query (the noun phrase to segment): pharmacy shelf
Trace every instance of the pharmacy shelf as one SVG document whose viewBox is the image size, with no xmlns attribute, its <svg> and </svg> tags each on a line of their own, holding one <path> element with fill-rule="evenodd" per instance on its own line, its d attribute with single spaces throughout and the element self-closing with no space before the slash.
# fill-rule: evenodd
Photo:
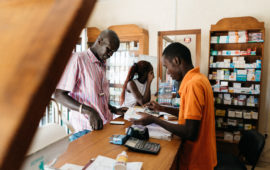
<svg viewBox="0 0 270 170">
<path fill-rule="evenodd" d="M 218 138 L 216 138 L 216 141 L 219 142 L 230 143 L 234 144 L 238 144 L 240 142 L 236 141 L 230 141 Z"/>
<path fill-rule="evenodd" d="M 216 130 L 219 131 L 225 131 L 229 132 L 240 131 L 240 132 L 245 130 L 242 128 L 236 127 L 238 126 L 233 126 L 229 125 L 228 127 L 216 127 Z"/>
<path fill-rule="evenodd" d="M 259 55 L 211 55 L 210 53 L 210 56 L 219 57 L 262 57 Z"/>
<path fill-rule="evenodd" d="M 250 41 L 248 42 L 234 43 L 209 43 L 212 45 L 231 45 L 229 44 L 233 45 L 238 44 L 244 45 L 242 44 L 262 44 L 265 42 L 261 41 L 263 42 L 258 42 Z"/>
<path fill-rule="evenodd" d="M 218 92 L 214 91 L 213 93 L 220 94 L 226 94 L 239 95 L 245 95 L 250 96 L 259 97 L 260 94 L 252 94 L 242 93 L 238 93 L 224 92 Z"/>
<path fill-rule="evenodd" d="M 259 84 L 262 82 L 258 81 L 239 81 L 231 80 L 217 79 L 208 79 L 211 81 L 217 81 L 217 80 L 221 81 L 225 81 L 239 83 L 250 83 Z"/>
<path fill-rule="evenodd" d="M 215 115 L 217 117 L 221 118 L 230 119 L 243 120 L 245 122 L 252 122 L 252 123 L 256 122 L 257 124 L 258 119 L 246 119 L 242 117 L 243 118 L 233 117 L 228 117 L 227 115 L 223 116 Z"/>
<path fill-rule="evenodd" d="M 221 67 L 209 67 L 209 69 L 228 69 L 232 70 L 237 69 L 250 69 L 261 70 L 261 68 L 235 68 Z"/>
<path fill-rule="evenodd" d="M 230 108 L 242 110 L 248 109 L 251 110 L 258 110 L 259 107 L 255 105 L 256 106 L 247 106 L 233 105 L 219 104 L 215 104 L 215 107 L 227 109 Z"/>
<path fill-rule="evenodd" d="M 261 33 L 262 42 L 257 42 L 253 41 L 240 43 L 217 43 L 209 42 L 209 56 L 208 75 L 215 71 L 219 69 L 226 69 L 230 71 L 234 71 L 237 69 L 241 70 L 245 70 L 250 68 L 223 68 L 211 67 L 209 66 L 213 66 L 209 61 L 218 62 L 225 60 L 223 59 L 228 59 L 232 60 L 234 57 L 239 58 L 239 57 L 244 58 L 247 63 L 253 63 L 260 59 L 263 66 L 264 50 L 264 46 L 265 32 L 264 23 L 260 22 L 256 19 L 252 17 L 235 17 L 233 18 L 224 18 L 218 21 L 215 25 L 211 25 L 210 36 L 210 40 L 212 36 L 227 36 L 230 31 L 241 31 L 245 30 L 247 34 L 252 33 Z M 242 110 L 251 111 L 257 111 L 260 117 L 260 94 L 231 93 L 227 92 L 214 92 L 215 96 L 219 94 L 230 94 L 236 97 L 239 95 L 256 96 L 258 99 L 258 104 L 255 106 L 223 105 L 225 104 L 215 104 L 215 109 L 222 109 L 228 111 L 228 109 Z M 256 49 L 256 55 L 240 55 L 239 53 L 236 55 L 223 55 L 219 51 L 229 50 L 233 50 L 246 51 L 250 48 L 252 50 Z M 260 85 L 260 91 L 262 87 L 261 77 L 260 81 L 247 81 L 225 80 L 219 80 L 229 82 L 230 87 L 232 83 L 241 83 L 241 87 L 250 87 L 250 85 Z M 243 122 L 252 121 L 251 123 L 257 130 L 259 123 L 257 119 L 243 119 Z M 232 143 L 237 144 L 237 141 L 227 141 L 222 138 L 223 134 L 217 136 L 217 141 L 225 143 Z M 216 129 L 217 132 L 224 132 L 231 128 L 226 126 L 222 129 Z M 217 80 L 210 77 L 210 81 L 211 85 L 215 85 L 217 82 Z M 254 69 L 263 72 L 263 68 L 251 68 L 249 69 Z M 234 118 L 227 117 L 227 112 L 224 119 L 236 119 Z M 218 119 L 220 117 L 214 116 Z"/>
</svg>

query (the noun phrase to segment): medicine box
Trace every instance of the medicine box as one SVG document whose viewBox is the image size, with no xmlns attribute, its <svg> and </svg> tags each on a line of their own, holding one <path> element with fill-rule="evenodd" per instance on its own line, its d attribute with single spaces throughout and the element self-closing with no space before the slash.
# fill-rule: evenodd
<svg viewBox="0 0 270 170">
<path fill-rule="evenodd" d="M 256 70 L 255 73 L 255 81 L 260 81 L 261 74 L 261 70 Z"/>
<path fill-rule="evenodd" d="M 240 118 L 242 118 L 242 111 L 235 111 L 235 117 Z"/>
<path fill-rule="evenodd" d="M 228 125 L 233 126 L 237 126 L 237 120 L 233 119 L 228 119 L 227 122 Z"/>
<path fill-rule="evenodd" d="M 240 141 L 241 137 L 239 134 L 235 134 L 233 138 L 234 141 Z"/>
<path fill-rule="evenodd" d="M 244 126 L 244 130 L 251 130 L 252 129 L 252 125 L 250 124 L 245 124 Z"/>
<path fill-rule="evenodd" d="M 235 117 L 235 111 L 233 110 L 228 110 L 228 117 Z"/>
<path fill-rule="evenodd" d="M 250 113 L 253 120 L 254 119 L 258 119 L 258 112 L 251 111 Z"/>
<path fill-rule="evenodd" d="M 244 119 L 251 119 L 251 113 L 249 112 L 243 112 L 243 115 Z"/>
<path fill-rule="evenodd" d="M 216 111 L 216 115 L 219 116 L 225 116 L 226 112 L 226 110 L 217 109 Z"/>
<path fill-rule="evenodd" d="M 228 132 L 224 132 L 224 140 L 231 141 L 233 141 L 233 133 Z"/>
</svg>

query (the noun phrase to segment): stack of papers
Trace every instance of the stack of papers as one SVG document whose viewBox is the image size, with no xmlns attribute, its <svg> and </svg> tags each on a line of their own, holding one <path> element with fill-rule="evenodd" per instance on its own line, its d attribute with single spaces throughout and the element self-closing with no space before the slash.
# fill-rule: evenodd
<svg viewBox="0 0 270 170">
<path fill-rule="evenodd" d="M 160 116 L 159 112 L 157 112 L 147 109 L 149 108 L 145 108 L 138 106 L 134 107 L 129 107 L 129 108 L 126 112 L 124 116 L 125 121 L 126 120 L 135 119 L 139 119 L 142 117 L 138 114 L 136 113 L 138 112 L 142 112 L 150 114 L 153 116 L 159 117 Z"/>
<path fill-rule="evenodd" d="M 146 126 L 148 128 L 149 132 L 149 134 L 150 138 L 161 139 L 170 141 L 172 137 L 172 133 L 166 130 L 160 126 L 154 123 L 151 124 Z"/>
<path fill-rule="evenodd" d="M 62 170 L 82 170 L 83 168 L 83 166 L 76 165 L 74 164 L 70 164 L 68 163 L 64 165 L 59 169 Z M 47 170 L 46 168 L 45 170 Z"/>
<path fill-rule="evenodd" d="M 113 159 L 103 156 L 99 155 L 91 165 L 90 163 L 90 166 L 85 169 L 88 170 L 113 170 L 113 167 L 116 161 L 117 160 Z M 127 162 L 127 170 L 141 170 L 143 162 Z"/>
</svg>

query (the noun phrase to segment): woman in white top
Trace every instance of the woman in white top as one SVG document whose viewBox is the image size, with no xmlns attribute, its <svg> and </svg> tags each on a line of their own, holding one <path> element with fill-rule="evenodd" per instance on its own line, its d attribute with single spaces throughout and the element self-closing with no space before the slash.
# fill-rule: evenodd
<svg viewBox="0 0 270 170">
<path fill-rule="evenodd" d="M 130 69 L 125 82 L 123 86 L 123 90 L 121 96 L 121 103 L 122 107 L 129 107 L 138 105 L 142 105 L 150 101 L 151 97 L 151 90 L 150 92 L 151 83 L 154 77 L 153 68 L 151 64 L 147 61 L 142 60 L 137 63 L 134 63 L 134 64 Z M 136 74 L 138 75 L 138 79 L 133 79 Z"/>
</svg>

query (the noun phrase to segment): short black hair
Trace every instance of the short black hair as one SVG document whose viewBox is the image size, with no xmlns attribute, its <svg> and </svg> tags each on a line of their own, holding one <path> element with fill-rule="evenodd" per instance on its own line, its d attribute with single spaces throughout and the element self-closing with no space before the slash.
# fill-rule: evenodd
<svg viewBox="0 0 270 170">
<path fill-rule="evenodd" d="M 165 48 L 162 54 L 165 58 L 170 60 L 171 61 L 174 57 L 178 57 L 179 61 L 180 59 L 185 61 L 185 63 L 190 64 L 192 64 L 191 54 L 189 49 L 184 45 L 178 42 L 173 42 L 175 43 L 172 43 Z"/>
<path fill-rule="evenodd" d="M 118 35 L 112 30 L 107 29 L 103 31 L 102 31 L 99 36 L 98 39 L 103 38 L 101 39 L 108 38 L 110 38 L 108 39 L 114 43 L 119 47 L 120 41 Z"/>
</svg>

